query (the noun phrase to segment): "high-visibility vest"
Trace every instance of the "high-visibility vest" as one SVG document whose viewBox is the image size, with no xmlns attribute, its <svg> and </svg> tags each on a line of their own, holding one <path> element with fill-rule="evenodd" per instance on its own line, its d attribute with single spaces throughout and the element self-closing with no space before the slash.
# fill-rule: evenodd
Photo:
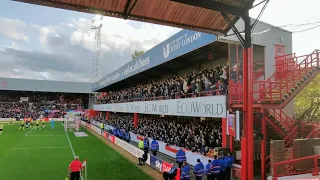
<svg viewBox="0 0 320 180">
<path fill-rule="evenodd" d="M 144 148 L 144 142 L 142 141 L 140 141 L 138 145 L 139 148 L 142 149 Z"/>
</svg>

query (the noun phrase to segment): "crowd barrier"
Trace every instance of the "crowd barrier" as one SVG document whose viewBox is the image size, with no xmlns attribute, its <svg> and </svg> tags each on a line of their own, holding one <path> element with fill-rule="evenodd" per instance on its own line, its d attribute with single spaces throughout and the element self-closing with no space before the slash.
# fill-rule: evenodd
<svg viewBox="0 0 320 180">
<path fill-rule="evenodd" d="M 98 127 L 99 123 L 97 122 L 92 122 L 92 124 L 87 123 L 83 121 L 80 121 L 82 125 L 87 127 L 99 134 L 112 143 L 115 144 L 128 152 L 137 158 L 142 157 L 142 156 L 144 152 L 140 149 L 129 143 L 108 133 L 108 132 L 102 130 Z M 148 154 L 148 159 L 145 163 L 162 173 L 170 171 L 171 167 L 171 164 L 160 159 L 155 156 Z M 178 169 L 177 173 L 176 180 L 180 180 L 180 169 Z M 105 129 L 106 127 L 111 129 L 111 126 L 105 125 Z"/>
<path fill-rule="evenodd" d="M 184 150 L 186 154 L 187 161 L 190 165 L 195 166 L 197 163 L 197 159 L 199 159 L 205 164 L 207 163 L 209 159 L 212 159 L 210 157 L 204 156 L 198 153 L 192 153 L 194 152 L 188 150 Z M 159 152 L 163 153 L 164 154 L 175 159 L 176 157 L 176 152 L 181 148 L 174 146 L 169 146 L 165 143 L 161 141 L 158 141 L 159 147 Z M 235 164 L 233 164 L 232 171 L 232 177 L 241 179 L 240 178 L 241 165 Z M 145 138 L 132 132 L 130 132 L 131 140 L 134 142 L 138 143 Z M 105 130 L 111 130 L 115 128 L 111 126 L 106 124 L 104 126 Z M 101 124 L 98 122 L 93 120 L 93 121 L 90 122 L 96 126 L 98 126 Z M 152 139 L 150 138 L 148 138 L 151 143 Z"/>
</svg>

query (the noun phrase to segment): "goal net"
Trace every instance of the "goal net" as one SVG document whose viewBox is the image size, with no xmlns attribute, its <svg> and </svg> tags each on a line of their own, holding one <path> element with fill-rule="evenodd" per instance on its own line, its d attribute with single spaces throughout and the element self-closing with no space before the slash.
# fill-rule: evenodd
<svg viewBox="0 0 320 180">
<path fill-rule="evenodd" d="M 68 128 L 71 132 L 71 130 L 79 131 L 80 125 L 80 117 L 75 116 L 73 117 L 67 116 L 64 121 L 64 127 L 67 132 Z"/>
</svg>

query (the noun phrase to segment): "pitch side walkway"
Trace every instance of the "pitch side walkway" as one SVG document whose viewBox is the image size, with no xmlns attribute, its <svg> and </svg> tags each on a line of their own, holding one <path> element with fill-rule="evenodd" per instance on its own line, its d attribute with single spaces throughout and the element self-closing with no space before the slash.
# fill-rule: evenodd
<svg viewBox="0 0 320 180">
<path fill-rule="evenodd" d="M 166 155 L 162 153 L 158 152 L 157 155 L 158 158 L 169 163 L 175 163 L 176 167 L 178 167 L 178 165 L 175 160 L 174 158 L 173 160 L 173 158 Z M 191 172 L 190 171 L 191 179 L 194 180 L 195 180 L 195 177 L 193 172 Z M 138 143 L 131 141 L 130 144 L 134 145 L 134 146 L 138 147 Z M 205 177 L 203 177 L 202 180 L 207 180 L 207 178 Z M 206 162 L 201 162 L 205 165 L 208 163 Z M 150 152 L 149 150 L 149 154 L 152 154 L 151 150 Z M 191 166 L 192 170 L 193 171 L 193 166 Z"/>
</svg>

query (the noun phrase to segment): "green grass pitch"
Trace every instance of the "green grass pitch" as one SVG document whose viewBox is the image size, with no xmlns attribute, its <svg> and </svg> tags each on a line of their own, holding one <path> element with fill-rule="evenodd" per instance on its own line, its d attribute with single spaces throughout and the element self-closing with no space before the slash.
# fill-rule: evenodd
<svg viewBox="0 0 320 180">
<path fill-rule="evenodd" d="M 50 123 L 46 124 L 46 128 L 39 130 L 31 130 L 19 131 L 20 124 L 14 124 L 13 126 L 9 124 L 4 124 L 4 129 L 0 136 L 0 180 L 60 180 L 64 180 L 67 176 L 69 162 L 73 160 L 73 154 L 63 127 L 61 122 L 56 122 L 55 128 L 51 130 Z M 133 164 L 123 157 L 117 152 L 87 131 L 88 137 L 77 137 L 71 132 L 67 132 L 75 154 L 80 157 L 80 160 L 87 159 L 87 173 L 88 180 L 135 180 L 147 180 L 152 179 Z"/>
</svg>

